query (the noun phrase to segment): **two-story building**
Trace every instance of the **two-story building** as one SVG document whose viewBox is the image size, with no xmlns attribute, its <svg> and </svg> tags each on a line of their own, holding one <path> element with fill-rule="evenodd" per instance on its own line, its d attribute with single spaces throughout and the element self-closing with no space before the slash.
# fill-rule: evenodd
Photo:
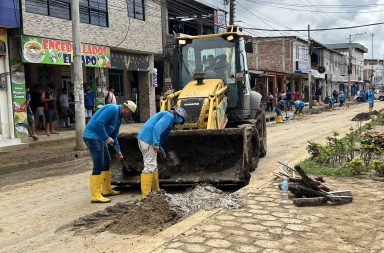
<svg viewBox="0 0 384 253">
<path fill-rule="evenodd" d="M 292 92 L 297 90 L 301 93 L 304 91 L 305 83 L 309 79 L 305 79 L 308 73 L 308 49 L 307 42 L 299 37 L 291 36 L 285 37 L 257 37 L 253 38 L 253 53 L 248 55 L 248 66 L 251 77 L 251 86 L 262 94 L 265 99 L 270 93 L 277 99 L 278 94 L 284 92 L 288 87 Z"/>
<path fill-rule="evenodd" d="M 93 86 L 102 102 L 107 86 L 115 87 L 118 102 L 129 98 L 138 104 L 140 121 L 144 121 L 156 111 L 155 99 L 154 76 L 156 72 L 154 65 L 154 57 L 163 53 L 162 30 L 162 20 L 166 19 L 165 5 L 155 1 L 127 0 L 80 0 L 80 26 L 84 80 L 87 85 Z M 19 56 L 22 60 L 25 71 L 25 80 L 28 87 L 40 86 L 44 87 L 49 83 L 53 83 L 57 91 L 63 88 L 68 88 L 73 93 L 73 82 L 71 78 L 71 66 L 73 54 L 72 38 L 71 5 L 70 1 L 64 0 L 21 0 L 22 16 L 22 29 L 20 34 L 16 33 L 11 37 L 11 42 L 15 47 L 16 52 L 23 52 Z M 72 93 L 72 99 L 77 95 Z"/>
<path fill-rule="evenodd" d="M 360 43 L 338 43 L 336 44 L 326 44 L 327 47 L 339 52 L 347 56 L 347 78 L 346 83 L 339 83 L 339 89 L 341 90 L 348 91 L 348 94 L 354 96 L 356 92 L 364 87 L 363 77 L 364 61 L 364 53 L 368 53 L 368 49 Z M 350 83 L 348 85 L 348 75 Z M 351 48 L 351 50 L 348 49 Z M 351 51 L 351 53 L 348 52 Z"/>
<path fill-rule="evenodd" d="M 380 59 L 364 59 L 364 66 L 363 75 L 364 83 L 367 84 L 372 84 L 375 86 L 381 86 L 381 88 L 384 84 L 384 79 L 383 81 L 384 73 L 384 60 Z"/>
</svg>

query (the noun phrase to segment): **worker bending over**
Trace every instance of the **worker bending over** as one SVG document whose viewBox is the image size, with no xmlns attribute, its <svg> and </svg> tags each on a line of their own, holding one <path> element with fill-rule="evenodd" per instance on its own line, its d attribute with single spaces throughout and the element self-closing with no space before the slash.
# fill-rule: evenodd
<svg viewBox="0 0 384 253">
<path fill-rule="evenodd" d="M 181 107 L 176 109 L 171 109 L 171 111 L 162 111 L 157 113 L 147 120 L 140 130 L 137 137 L 138 139 L 138 144 L 143 156 L 144 164 L 144 168 L 141 174 L 141 185 L 142 199 L 146 198 L 151 191 L 159 191 L 158 167 L 157 162 L 157 153 L 159 153 L 165 158 L 166 156 L 163 147 L 175 123 L 176 124 L 184 124 L 187 115 L 185 110 Z"/>
<path fill-rule="evenodd" d="M 295 116 L 298 112 L 298 119 L 302 119 L 302 113 L 304 108 L 304 104 L 305 105 L 303 101 L 299 100 L 296 100 L 294 103 L 295 109 L 296 109 L 294 113 Z"/>
<path fill-rule="evenodd" d="M 287 107 L 286 105 L 286 101 L 283 99 L 281 99 L 277 104 L 275 108 L 275 111 L 277 115 L 276 118 L 276 122 L 279 123 L 283 123 L 283 119 L 282 110 L 286 111 Z"/>
<path fill-rule="evenodd" d="M 86 126 L 83 133 L 83 139 L 89 150 L 93 161 L 93 169 L 91 177 L 90 175 L 91 197 L 91 203 L 104 203 L 112 201 L 104 196 L 113 196 L 121 193 L 111 189 L 111 176 L 110 163 L 111 159 L 109 154 L 108 145 L 113 145 L 117 151 L 116 159 L 123 160 L 123 156 L 121 152 L 117 137 L 118 137 L 120 125 L 121 125 L 122 117 L 127 117 L 131 115 L 135 112 L 137 107 L 135 103 L 128 100 L 121 105 L 111 104 L 106 105 L 97 111 L 90 120 Z M 103 192 L 101 195 L 101 188 L 102 187 Z"/>
</svg>

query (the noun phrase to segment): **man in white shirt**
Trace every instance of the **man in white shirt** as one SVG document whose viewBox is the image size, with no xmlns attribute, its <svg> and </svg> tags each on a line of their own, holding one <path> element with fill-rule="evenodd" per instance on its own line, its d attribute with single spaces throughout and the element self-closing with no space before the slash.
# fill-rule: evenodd
<svg viewBox="0 0 384 253">
<path fill-rule="evenodd" d="M 105 103 L 108 104 L 116 104 L 116 98 L 114 94 L 114 88 L 111 86 L 109 86 L 109 90 L 105 99 Z"/>
<path fill-rule="evenodd" d="M 65 124 L 65 127 L 69 127 L 68 117 L 73 120 L 73 116 L 74 116 L 72 111 L 69 107 L 68 96 L 67 89 L 63 87 L 61 95 L 59 97 L 59 101 Z"/>
</svg>

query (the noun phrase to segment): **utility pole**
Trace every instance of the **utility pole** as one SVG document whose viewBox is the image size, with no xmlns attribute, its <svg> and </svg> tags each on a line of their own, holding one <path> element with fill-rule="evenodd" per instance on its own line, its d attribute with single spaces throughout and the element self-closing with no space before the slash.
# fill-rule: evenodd
<svg viewBox="0 0 384 253">
<path fill-rule="evenodd" d="M 371 63 L 371 69 L 372 67 L 371 76 L 371 87 L 373 84 L 374 68 L 373 61 L 374 60 L 373 57 L 373 39 L 374 33 L 372 33 L 371 36 L 371 60 L 372 58 Z"/>
<path fill-rule="evenodd" d="M 308 91 L 309 97 L 309 109 L 312 109 L 313 102 L 312 99 L 312 95 L 311 78 L 311 50 L 310 33 L 310 25 L 308 25 L 308 59 L 308 79 L 309 93 Z"/>
<path fill-rule="evenodd" d="M 348 75 L 347 92 L 349 95 L 349 88 L 351 79 L 352 69 L 352 44 L 351 46 L 352 40 L 352 36 L 350 33 L 349 38 L 349 48 L 348 53 L 349 51 L 348 60 L 348 69 L 347 67 Z"/>
<path fill-rule="evenodd" d="M 234 24 L 234 19 L 235 5 L 234 1 L 236 0 L 230 0 L 230 19 L 229 24 L 232 25 Z"/>
<path fill-rule="evenodd" d="M 84 150 L 85 147 L 82 136 L 85 125 L 84 101 L 83 80 L 82 62 L 81 55 L 80 25 L 79 4 L 79 0 L 71 0 L 72 29 L 72 33 L 73 51 L 74 54 L 73 59 L 73 78 L 74 84 L 75 106 L 75 113 L 76 141 L 76 150 Z"/>
</svg>

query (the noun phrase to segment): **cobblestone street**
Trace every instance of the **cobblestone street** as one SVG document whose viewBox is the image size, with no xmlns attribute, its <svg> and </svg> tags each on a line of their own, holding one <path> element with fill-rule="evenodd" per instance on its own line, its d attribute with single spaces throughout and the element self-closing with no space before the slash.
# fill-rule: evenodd
<svg viewBox="0 0 384 253">
<path fill-rule="evenodd" d="M 276 183 L 271 182 L 259 191 L 243 196 L 245 204 L 243 208 L 236 210 L 222 210 L 206 222 L 189 230 L 160 248 L 156 249 L 153 253 L 171 253 L 198 252 L 202 253 L 249 252 L 276 253 L 281 252 L 309 252 L 311 248 L 316 248 L 316 252 L 384 252 L 384 230 L 383 213 L 384 207 L 383 203 L 384 197 L 380 190 L 384 186 L 384 182 L 367 179 L 359 179 L 350 178 L 346 179 L 329 180 L 333 183 L 352 190 L 358 193 L 353 203 L 345 206 L 304 207 L 300 208 L 296 207 L 291 203 L 287 204 L 281 204 L 281 195 Z M 380 221 L 376 228 L 369 225 L 373 220 Z M 351 233 L 356 236 L 356 240 L 347 239 Z M 363 236 L 362 231 L 366 231 Z"/>
</svg>

